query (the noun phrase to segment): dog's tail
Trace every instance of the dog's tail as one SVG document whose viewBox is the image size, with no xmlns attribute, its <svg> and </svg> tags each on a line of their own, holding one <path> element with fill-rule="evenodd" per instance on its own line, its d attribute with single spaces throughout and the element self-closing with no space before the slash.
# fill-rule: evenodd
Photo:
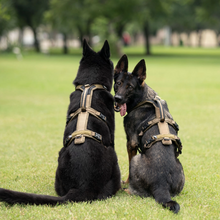
<svg viewBox="0 0 220 220">
<path fill-rule="evenodd" d="M 163 207 L 166 208 L 167 208 L 171 211 L 176 214 L 179 212 L 180 208 L 179 204 L 175 201 L 171 200 L 169 202 L 163 203 L 162 204 Z"/>
<path fill-rule="evenodd" d="M 0 201 L 5 202 L 12 205 L 15 204 L 26 204 L 35 205 L 33 204 L 40 205 L 46 205 L 44 204 L 53 205 L 60 204 L 65 202 L 65 198 L 63 197 L 59 197 L 44 195 L 40 195 L 28 193 L 19 192 L 0 188 Z"/>
<path fill-rule="evenodd" d="M 169 190 L 168 190 L 165 188 L 161 187 L 159 188 L 154 191 L 153 190 L 153 195 L 156 201 L 160 204 L 165 208 L 169 209 L 171 211 L 176 214 L 180 211 L 180 207 L 178 203 L 175 201 L 171 200 L 171 196 Z"/>
<path fill-rule="evenodd" d="M 75 189 L 71 189 L 65 196 L 59 197 L 46 195 L 42 195 L 27 193 L 14 191 L 6 189 L 0 188 L 0 201 L 5 202 L 12 205 L 15 204 L 43 205 L 52 205 L 52 206 L 65 203 L 69 201 L 75 202 L 88 201 L 95 200 L 94 193 L 90 192 L 84 192 L 86 191 L 81 192 L 81 190 Z"/>
</svg>

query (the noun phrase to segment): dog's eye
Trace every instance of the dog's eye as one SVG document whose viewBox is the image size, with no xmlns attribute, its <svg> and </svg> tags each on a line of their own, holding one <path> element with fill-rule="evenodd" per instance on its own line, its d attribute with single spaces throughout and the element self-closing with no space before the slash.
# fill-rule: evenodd
<svg viewBox="0 0 220 220">
<path fill-rule="evenodd" d="M 121 82 L 118 82 L 115 84 L 120 85 L 121 85 Z"/>
<path fill-rule="evenodd" d="M 131 91 L 133 88 L 130 84 L 128 87 Z"/>
</svg>

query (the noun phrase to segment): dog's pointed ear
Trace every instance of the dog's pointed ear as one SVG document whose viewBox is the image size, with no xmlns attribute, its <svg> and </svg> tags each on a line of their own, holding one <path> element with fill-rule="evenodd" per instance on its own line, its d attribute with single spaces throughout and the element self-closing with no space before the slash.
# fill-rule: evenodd
<svg viewBox="0 0 220 220">
<path fill-rule="evenodd" d="M 137 77 L 140 83 L 141 85 L 142 83 L 146 78 L 146 68 L 145 61 L 143 58 L 136 66 L 133 71 L 132 74 Z"/>
<path fill-rule="evenodd" d="M 116 76 L 121 72 L 127 72 L 128 70 L 128 59 L 126 54 L 124 54 L 120 59 L 117 64 L 114 70 L 114 76 Z"/>
<path fill-rule="evenodd" d="M 107 40 L 106 39 L 102 48 L 98 53 L 105 59 L 108 60 L 110 57 L 110 49 L 109 44 Z"/>
<path fill-rule="evenodd" d="M 93 51 L 89 45 L 88 44 L 86 40 L 84 38 L 83 43 L 83 55 L 84 57 L 88 55 Z"/>
</svg>

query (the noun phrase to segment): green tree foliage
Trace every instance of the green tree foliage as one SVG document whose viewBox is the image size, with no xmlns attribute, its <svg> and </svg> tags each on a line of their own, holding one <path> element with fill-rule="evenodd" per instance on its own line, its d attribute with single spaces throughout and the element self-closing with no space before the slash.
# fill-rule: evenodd
<svg viewBox="0 0 220 220">
<path fill-rule="evenodd" d="M 171 12 L 168 19 L 168 23 L 171 28 L 172 32 L 180 33 L 184 32 L 188 34 L 189 35 L 191 31 L 195 30 L 199 31 L 200 30 L 200 26 L 198 21 L 196 19 L 196 13 L 194 1 L 190 0 L 174 0 L 172 5 L 170 8 Z M 181 42 L 181 39 L 179 39 L 179 42 Z M 190 44 L 189 41 L 188 44 Z"/>
<path fill-rule="evenodd" d="M 111 0 L 113 1 L 105 1 L 105 6 L 103 9 L 102 13 L 104 17 L 108 20 L 109 25 L 111 25 L 116 33 L 117 36 L 120 37 L 122 36 L 123 32 L 125 29 L 126 25 L 134 20 L 135 16 L 137 16 L 138 10 L 137 12 L 137 7 L 136 0 L 128 0 L 130 1 L 124 0 L 119 0 L 121 1 L 115 0 Z"/>
<path fill-rule="evenodd" d="M 15 21 L 13 11 L 10 4 L 11 3 L 6 0 L 0 0 L 0 37 L 2 36 L 9 30 L 15 26 Z"/>
<path fill-rule="evenodd" d="M 92 25 L 100 23 L 100 18 L 106 23 L 105 30 L 105 35 L 116 45 L 118 40 L 122 37 L 122 35 L 125 30 L 127 24 L 134 22 L 136 22 L 138 25 L 144 32 L 146 40 L 146 46 L 147 54 L 150 54 L 150 45 L 149 41 L 150 31 L 150 24 L 156 23 L 164 23 L 164 17 L 168 12 L 168 4 L 173 0 L 165 0 L 167 1 L 159 0 L 128 0 L 114 0 L 110 1 L 104 0 L 65 0 L 61 1 L 57 0 L 51 0 L 50 9 L 51 10 L 47 13 L 47 17 L 51 24 L 64 35 L 68 35 L 74 31 L 76 31 L 80 39 L 86 38 L 91 39 L 92 33 Z"/>
<path fill-rule="evenodd" d="M 49 0 L 10 0 L 16 14 L 18 26 L 21 28 L 25 26 L 29 26 L 33 32 L 34 38 L 34 45 L 37 52 L 40 52 L 40 48 L 39 41 L 37 35 L 37 28 L 38 28 L 40 24 L 42 24 L 44 12 L 48 9 L 48 6 Z"/>
<path fill-rule="evenodd" d="M 69 34 L 74 33 L 80 37 L 78 38 L 82 41 L 86 37 L 90 44 L 92 43 L 90 41 L 92 37 L 92 25 L 95 21 L 102 13 L 101 13 L 104 6 L 99 0 L 61 0 L 63 1 L 57 0 L 50 0 L 50 10 L 46 14 L 46 19 L 52 26 L 63 34 L 64 44 L 64 53 L 67 53 L 68 51 L 66 42 Z"/>
<path fill-rule="evenodd" d="M 147 0 L 138 0 L 136 1 L 138 13 L 136 15 L 136 19 L 141 26 L 142 29 L 145 37 L 145 40 L 146 54 L 149 55 L 151 54 L 150 45 L 150 34 L 155 30 L 155 26 L 157 28 L 164 26 L 168 23 L 168 16 L 171 12 L 171 8 L 173 0 L 165 0 L 167 1 L 159 0 L 153 0 L 155 1 Z"/>
<path fill-rule="evenodd" d="M 119 53 L 117 45 L 122 36 L 123 32 L 127 30 L 128 26 L 133 28 L 135 32 L 141 31 L 144 35 L 145 41 L 146 54 L 151 54 L 150 45 L 150 35 L 160 28 L 166 25 L 170 26 L 172 30 L 178 33 L 186 32 L 188 35 L 196 29 L 201 43 L 201 33 L 204 28 L 212 28 L 215 32 L 218 40 L 220 33 L 220 0 L 128 0 L 110 0 L 55 0 L 0 0 L 0 35 L 4 34 L 12 25 L 13 21 L 13 9 L 16 15 L 17 26 L 21 28 L 28 26 L 31 28 L 34 34 L 36 51 L 40 50 L 39 42 L 37 36 L 37 29 L 45 20 L 53 31 L 60 32 L 63 36 L 63 49 L 64 53 L 68 53 L 67 39 L 71 36 L 74 36 L 81 40 L 85 37 L 92 45 L 91 36 L 98 35 L 109 40 L 112 48 Z"/>
<path fill-rule="evenodd" d="M 208 27 L 214 30 L 216 34 L 216 38 L 218 43 L 218 46 L 220 46 L 220 38 L 219 40 L 220 34 L 220 0 L 200 0 L 200 3 L 196 9 L 197 20 L 206 27 Z"/>
</svg>

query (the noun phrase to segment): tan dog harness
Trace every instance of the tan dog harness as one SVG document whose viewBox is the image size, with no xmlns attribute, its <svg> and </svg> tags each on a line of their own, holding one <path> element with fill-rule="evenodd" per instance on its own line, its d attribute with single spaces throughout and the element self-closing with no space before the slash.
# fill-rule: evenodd
<svg viewBox="0 0 220 220">
<path fill-rule="evenodd" d="M 146 131 L 156 124 L 158 125 L 158 128 L 160 133 L 161 134 L 152 136 L 149 140 L 148 139 L 144 145 L 144 149 L 149 149 L 152 145 L 159 141 L 160 141 L 165 145 L 171 145 L 173 141 L 176 145 L 178 149 L 177 156 L 182 153 L 182 144 L 179 137 L 170 133 L 169 126 L 167 125 L 171 125 L 178 133 L 179 128 L 177 123 L 175 121 L 165 117 L 164 110 L 163 106 L 161 102 L 161 98 L 157 95 L 152 102 L 152 100 L 146 100 L 138 104 L 134 109 L 135 109 L 147 103 L 149 103 L 153 105 L 155 109 L 155 112 L 156 116 L 153 120 L 149 121 L 142 126 L 142 129 L 140 133 L 139 132 L 139 137 L 142 137 Z"/>
<path fill-rule="evenodd" d="M 106 124 L 106 118 L 102 113 L 95 110 L 95 109 L 91 108 L 91 104 L 93 95 L 93 91 L 97 89 L 108 89 L 104 86 L 99 84 L 94 84 L 90 86 L 91 85 L 88 84 L 84 85 L 78 85 L 75 90 L 81 90 L 82 92 L 81 96 L 80 107 L 78 110 L 68 116 L 67 121 L 67 126 L 77 115 L 78 117 L 77 121 L 76 130 L 70 135 L 69 135 L 65 141 L 65 147 L 69 146 L 72 141 L 74 140 L 74 144 L 81 144 L 85 142 L 85 137 L 91 138 L 101 143 L 102 143 L 102 136 L 96 132 L 87 129 L 88 119 L 90 114 L 94 116 L 100 120 L 105 122 Z"/>
</svg>

